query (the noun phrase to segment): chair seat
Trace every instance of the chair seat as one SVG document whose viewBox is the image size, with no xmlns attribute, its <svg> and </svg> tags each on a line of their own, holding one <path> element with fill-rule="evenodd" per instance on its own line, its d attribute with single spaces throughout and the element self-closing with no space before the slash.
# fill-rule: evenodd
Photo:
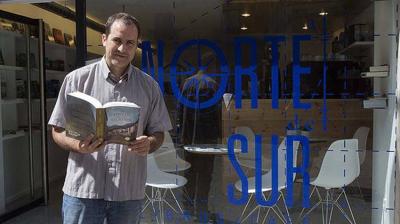
<svg viewBox="0 0 400 224">
<path fill-rule="evenodd" d="M 310 185 L 311 185 L 324 188 L 326 189 L 339 188 L 347 186 L 349 184 L 340 185 L 332 183 L 327 183 L 319 181 L 314 181 L 316 180 L 312 181 L 310 179 Z"/>
<path fill-rule="evenodd" d="M 167 188 L 171 189 L 178 188 L 183 186 L 187 183 L 187 179 L 184 177 L 177 175 L 164 172 L 152 172 L 148 174 L 146 182 L 146 186 L 149 186 L 159 188 Z"/>
<path fill-rule="evenodd" d="M 271 191 L 272 189 L 272 174 L 273 173 L 269 172 L 263 175 L 262 176 L 262 192 Z M 255 177 L 251 177 L 249 178 L 248 179 L 248 193 L 255 193 L 256 189 L 255 184 Z M 278 175 L 278 190 L 281 190 L 285 188 L 286 186 L 286 178 Z M 242 185 L 241 180 L 239 180 L 235 183 L 235 187 L 238 191 L 242 192 Z"/>
<path fill-rule="evenodd" d="M 239 159 L 238 160 L 239 164 L 244 167 L 252 169 L 255 169 L 256 167 L 255 159 L 251 159 L 241 158 Z M 266 159 L 267 158 L 262 157 L 262 165 L 261 170 L 264 171 L 268 171 L 270 169 L 271 165 L 271 164 L 270 160 Z"/>
<path fill-rule="evenodd" d="M 178 156 L 177 156 L 175 151 L 169 150 L 171 151 L 160 153 L 161 154 L 156 154 L 155 157 L 156 162 L 159 169 L 165 172 L 177 172 L 186 170 L 190 168 L 191 164 L 187 161 L 183 160 Z"/>
</svg>

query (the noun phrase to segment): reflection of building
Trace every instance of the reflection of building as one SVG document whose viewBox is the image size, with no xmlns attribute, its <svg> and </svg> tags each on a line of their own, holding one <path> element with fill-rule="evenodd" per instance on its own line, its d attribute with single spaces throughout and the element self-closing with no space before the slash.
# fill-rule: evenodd
<svg viewBox="0 0 400 224">
<path fill-rule="evenodd" d="M 184 144 L 209 144 L 218 143 L 219 139 L 221 136 L 221 104 L 219 103 L 208 108 L 203 109 L 183 107 L 182 116 L 182 140 Z M 194 202 L 193 208 L 190 204 L 187 209 L 192 210 L 194 215 L 198 217 L 209 212 L 208 203 L 208 199 L 212 177 L 214 161 L 214 155 L 204 155 L 187 153 L 185 160 L 191 163 L 191 167 L 185 175 L 188 180 L 187 187 L 189 196 Z M 186 79 L 184 83 L 182 92 L 185 97 L 193 102 L 199 103 L 210 99 L 215 93 L 218 87 L 218 83 L 200 70 L 197 74 Z"/>
<path fill-rule="evenodd" d="M 208 108 L 201 109 L 195 108 L 183 107 L 182 118 L 183 125 L 182 128 L 182 139 L 184 144 L 204 144 L 217 143 L 217 139 L 221 136 L 220 132 L 221 120 L 221 106 L 219 103 Z M 215 93 L 218 87 L 218 83 L 200 70 L 197 74 L 186 79 L 183 85 L 183 95 L 189 100 L 193 102 L 200 103 L 209 100 Z"/>
</svg>

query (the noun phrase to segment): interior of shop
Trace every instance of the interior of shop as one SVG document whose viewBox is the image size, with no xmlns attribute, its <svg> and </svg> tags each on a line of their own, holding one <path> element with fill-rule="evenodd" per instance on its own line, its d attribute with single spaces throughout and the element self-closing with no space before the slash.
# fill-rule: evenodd
<svg viewBox="0 0 400 224">
<path fill-rule="evenodd" d="M 141 42 L 132 63 L 153 77 L 160 85 L 173 127 L 165 136 L 164 142 L 160 149 L 148 156 L 146 197 L 142 214 L 142 223 L 382 223 L 395 223 L 395 165 L 397 122 L 397 93 L 398 1 L 333 0 L 329 1 L 304 0 L 276 1 L 269 0 L 191 1 L 125 1 L 86 0 L 86 64 L 99 60 L 104 54 L 101 37 L 107 17 L 117 12 L 128 12 L 140 21 L 142 29 Z M 1 82 L 0 157 L 0 221 L 9 224 L 36 223 L 62 223 L 61 213 L 62 189 L 69 154 L 54 143 L 47 122 L 55 105 L 62 82 L 67 74 L 77 68 L 77 37 L 76 22 L 69 17 L 76 12 L 75 0 L 62 0 L 51 2 L 0 3 L 0 78 Z M 263 206 L 256 200 L 257 180 L 261 175 L 261 191 L 265 201 L 269 200 L 273 191 L 273 167 L 278 170 L 278 200 L 274 206 Z M 290 136 L 304 136 L 304 142 L 293 144 L 291 165 L 305 168 L 290 178 L 286 178 L 289 152 L 285 142 Z M 165 180 L 151 179 L 152 172 L 173 181 L 168 188 L 158 182 Z M 244 143 L 237 139 L 235 133 L 247 138 L 248 153 L 243 152 Z M 309 195 L 310 207 L 304 208 L 304 195 Z M 304 185 L 309 179 L 309 194 L 305 194 Z M 246 200 L 239 204 L 232 202 L 244 196 Z M 293 202 L 287 199 L 292 189 Z M 277 160 L 272 159 L 275 151 Z"/>
</svg>

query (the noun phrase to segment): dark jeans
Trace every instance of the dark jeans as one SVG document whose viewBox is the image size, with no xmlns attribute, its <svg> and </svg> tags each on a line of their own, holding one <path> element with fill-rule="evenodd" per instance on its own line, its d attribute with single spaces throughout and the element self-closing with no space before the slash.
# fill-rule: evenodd
<svg viewBox="0 0 400 224">
<path fill-rule="evenodd" d="M 212 177 L 213 168 L 214 160 L 214 155 L 203 155 L 190 153 L 186 153 L 184 159 L 191 163 L 191 167 L 186 173 L 185 171 L 185 176 L 188 180 L 186 187 L 187 191 L 192 203 L 188 203 L 185 205 L 185 209 L 191 211 L 194 215 L 198 217 L 203 216 L 208 213 L 208 198 Z"/>
</svg>

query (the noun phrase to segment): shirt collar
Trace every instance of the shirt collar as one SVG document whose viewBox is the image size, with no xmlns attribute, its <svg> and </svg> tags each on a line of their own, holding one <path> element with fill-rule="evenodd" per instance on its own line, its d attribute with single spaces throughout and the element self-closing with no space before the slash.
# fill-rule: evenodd
<svg viewBox="0 0 400 224">
<path fill-rule="evenodd" d="M 111 72 L 106 62 L 105 57 L 106 56 L 103 56 L 100 62 L 101 64 L 101 69 L 104 79 L 111 81 L 114 84 L 118 83 L 119 81 Z M 125 81 L 129 81 L 132 75 L 133 69 L 133 65 L 131 64 L 129 64 L 129 66 L 125 73 L 123 74 L 121 79 L 119 79 Z"/>
</svg>

